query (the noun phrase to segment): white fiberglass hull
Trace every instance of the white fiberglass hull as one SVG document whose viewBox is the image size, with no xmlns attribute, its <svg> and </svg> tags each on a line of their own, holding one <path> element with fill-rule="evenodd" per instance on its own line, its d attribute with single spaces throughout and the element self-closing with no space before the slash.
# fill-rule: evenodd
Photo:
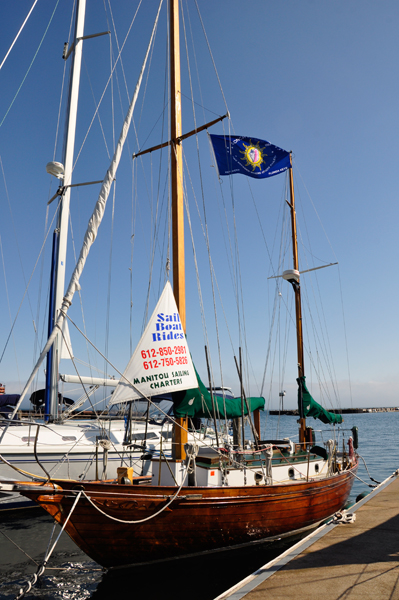
<svg viewBox="0 0 399 600">
<path fill-rule="evenodd" d="M 44 480 L 48 477 L 66 479 L 111 479 L 117 477 L 117 468 L 121 466 L 133 467 L 136 475 L 151 475 L 151 455 L 157 455 L 161 452 L 170 458 L 172 445 L 172 434 L 171 425 L 147 425 L 140 421 L 133 423 L 129 445 L 124 444 L 125 430 L 125 420 L 105 421 L 101 423 L 80 420 L 66 424 L 51 424 L 47 425 L 33 423 L 10 426 L 3 439 L 0 449 L 0 453 L 4 461 L 0 461 L 0 479 L 24 479 L 28 476 Z M 213 437 L 196 434 L 195 438 L 189 434 L 189 441 L 199 443 L 212 444 Z M 0 510 L 10 508 L 14 500 L 10 495 L 0 496 Z M 148 454 L 148 459 L 141 460 L 144 454 Z M 38 426 L 39 428 L 38 438 L 35 442 Z"/>
</svg>

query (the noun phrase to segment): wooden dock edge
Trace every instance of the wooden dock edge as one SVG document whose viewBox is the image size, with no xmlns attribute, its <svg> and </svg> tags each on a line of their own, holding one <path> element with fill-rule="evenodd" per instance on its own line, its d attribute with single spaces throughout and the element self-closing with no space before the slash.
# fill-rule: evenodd
<svg viewBox="0 0 399 600">
<path fill-rule="evenodd" d="M 313 544 L 332 530 L 336 525 L 332 518 L 327 522 L 319 527 L 307 536 L 278 556 L 264 565 L 259 569 L 215 598 L 213 600 L 240 600 L 292 560 Z M 399 468 L 393 474 L 378 485 L 365 497 L 350 507 L 350 512 L 354 513 L 365 504 L 399 477 Z"/>
</svg>

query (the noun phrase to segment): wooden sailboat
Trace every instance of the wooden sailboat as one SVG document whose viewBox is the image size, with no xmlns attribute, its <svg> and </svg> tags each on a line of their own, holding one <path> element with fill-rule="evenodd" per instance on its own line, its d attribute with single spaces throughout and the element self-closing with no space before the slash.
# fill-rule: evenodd
<svg viewBox="0 0 399 600">
<path fill-rule="evenodd" d="M 295 206 L 291 174 L 291 210 L 294 260 L 293 269 L 282 274 L 294 287 L 296 304 L 300 425 L 299 445 L 287 440 L 263 442 L 258 435 L 255 444 L 249 449 L 242 446 L 237 450 L 216 448 L 201 453 L 195 445 L 187 443 L 187 412 L 181 402 L 176 408 L 173 461 L 153 460 L 152 484 L 144 483 L 129 472 L 121 474 L 118 481 L 106 482 L 95 481 L 67 482 L 54 479 L 42 485 L 14 482 L 8 484 L 12 489 L 37 502 L 58 522 L 81 549 L 104 567 L 113 567 L 189 555 L 293 535 L 316 525 L 344 507 L 350 493 L 357 467 L 357 457 L 351 445 L 348 452 L 339 452 L 334 442 L 326 449 L 313 445 L 310 428 L 306 427 L 305 412 L 315 407 L 305 385 L 298 258 L 296 239 Z M 173 235 L 173 289 L 181 324 L 185 332 L 184 234 L 181 142 L 182 138 L 179 51 L 179 29 L 178 0 L 170 0 L 171 78 L 171 116 Z M 202 387 L 198 390 L 189 389 L 190 402 L 194 402 L 196 392 L 204 401 L 205 391 Z M 306 411 L 302 399 L 306 395 Z"/>
</svg>

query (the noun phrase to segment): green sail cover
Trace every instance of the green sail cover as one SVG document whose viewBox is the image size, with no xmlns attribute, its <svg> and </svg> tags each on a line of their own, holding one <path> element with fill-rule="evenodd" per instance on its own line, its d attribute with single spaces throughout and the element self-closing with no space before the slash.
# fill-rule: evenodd
<svg viewBox="0 0 399 600">
<path fill-rule="evenodd" d="M 174 417 L 189 417 L 210 418 L 213 414 L 212 401 L 210 393 L 204 385 L 196 371 L 198 382 L 198 388 L 194 388 L 179 392 L 172 393 L 174 404 Z M 241 402 L 241 398 L 222 398 L 214 395 L 214 400 L 216 412 L 216 418 L 230 419 L 242 416 Z M 257 409 L 264 410 L 265 398 L 246 398 L 251 412 Z M 248 414 L 246 403 L 244 401 L 244 415 Z"/>
<path fill-rule="evenodd" d="M 317 419 L 326 424 L 331 423 L 342 423 L 343 420 L 342 415 L 330 412 L 325 409 L 313 399 L 307 388 L 304 376 L 297 379 L 298 385 L 298 402 L 299 414 L 304 416 L 302 417 L 312 416 Z M 302 412 L 301 409 L 301 399 L 302 401 Z"/>
</svg>

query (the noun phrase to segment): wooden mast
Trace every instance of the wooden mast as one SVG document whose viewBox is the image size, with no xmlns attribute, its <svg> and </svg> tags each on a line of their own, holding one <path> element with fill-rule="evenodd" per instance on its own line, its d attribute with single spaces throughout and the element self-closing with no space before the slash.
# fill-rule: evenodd
<svg viewBox="0 0 399 600">
<path fill-rule="evenodd" d="M 301 296 L 299 278 L 299 269 L 298 252 L 297 233 L 294 190 L 292 162 L 292 153 L 290 153 L 290 167 L 289 171 L 290 193 L 290 204 L 292 235 L 293 259 L 293 267 L 297 274 L 297 279 L 290 279 L 293 286 L 295 295 L 296 322 L 297 344 L 298 377 L 302 377 L 305 373 L 304 368 L 304 359 L 303 336 L 301 301 Z M 300 413 L 299 426 L 299 442 L 304 445 L 305 442 L 306 420 L 303 415 L 301 402 L 299 408 Z"/>
<path fill-rule="evenodd" d="M 180 53 L 179 30 L 179 7 L 178 0 L 169 0 L 170 4 L 170 61 L 171 123 L 171 139 L 175 141 L 171 145 L 171 177 L 172 211 L 173 266 L 173 289 L 184 333 L 186 330 L 185 285 L 184 229 L 184 214 L 182 149 L 179 139 L 182 134 L 181 105 Z M 173 459 L 177 461 L 185 459 L 184 445 L 187 441 L 187 429 L 188 425 L 187 418 L 176 418 L 176 425 L 174 429 Z"/>
</svg>

